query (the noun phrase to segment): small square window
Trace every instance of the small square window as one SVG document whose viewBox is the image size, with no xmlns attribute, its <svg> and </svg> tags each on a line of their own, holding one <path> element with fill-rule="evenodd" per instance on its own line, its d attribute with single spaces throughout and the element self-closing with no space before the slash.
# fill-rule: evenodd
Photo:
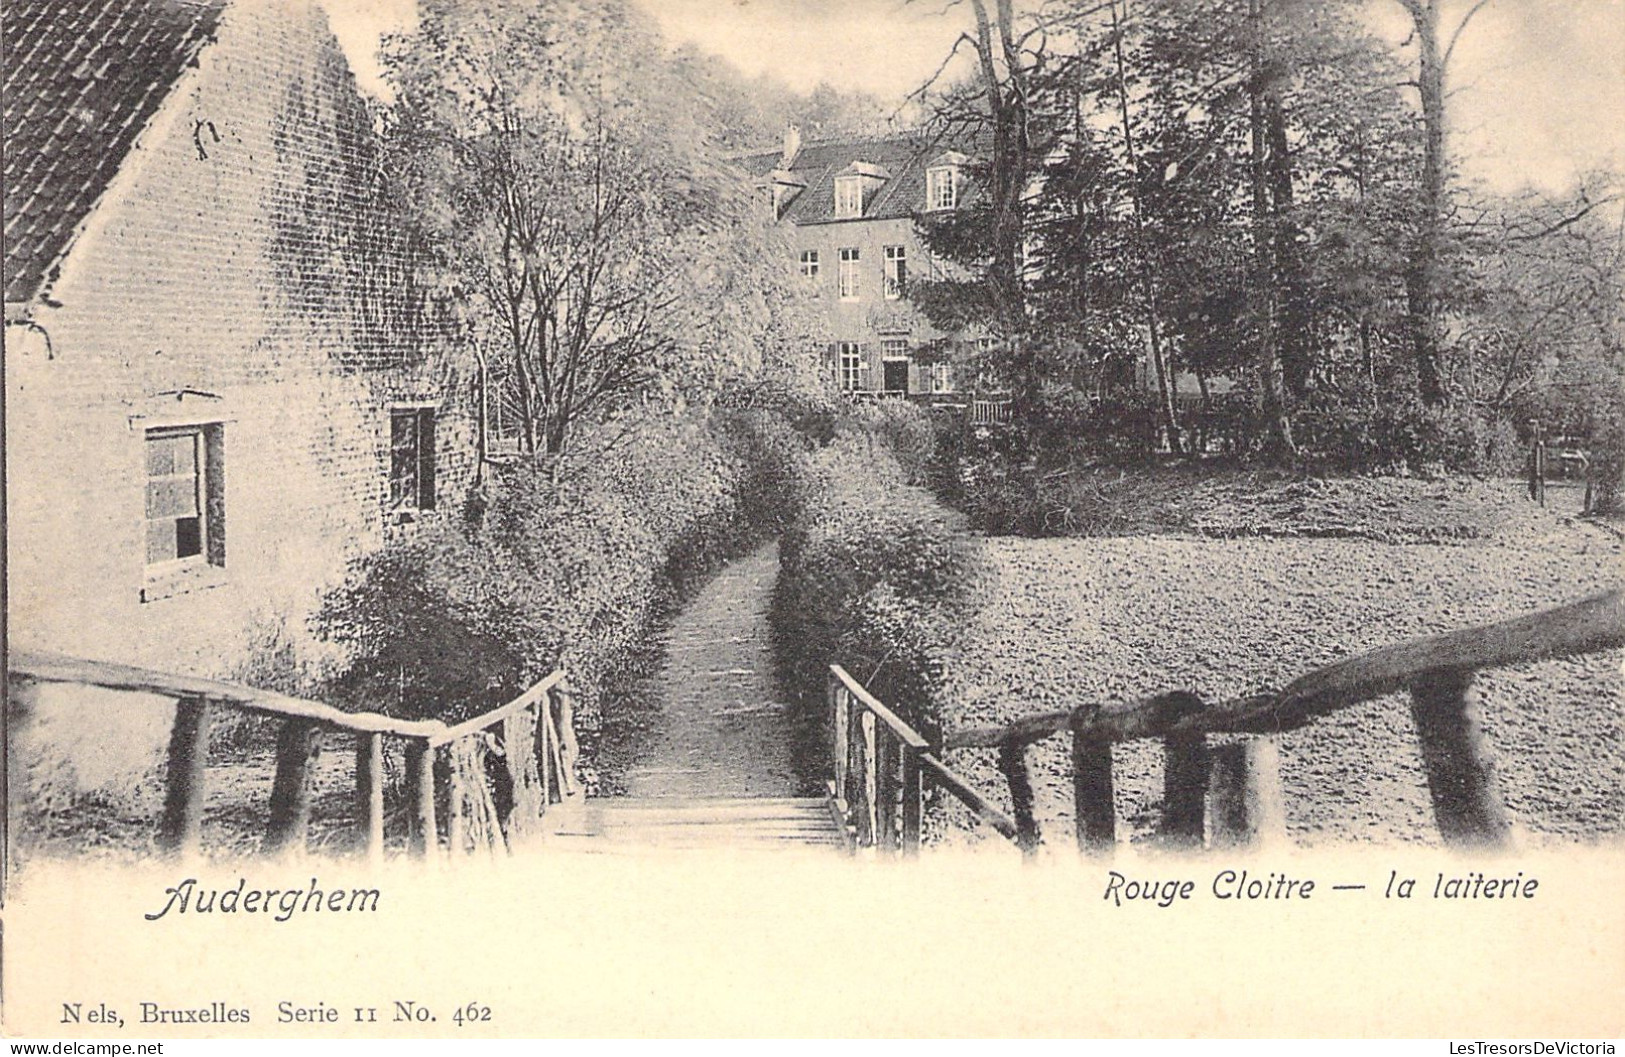
<svg viewBox="0 0 1625 1057">
<path fill-rule="evenodd" d="M 800 274 L 806 278 L 817 278 L 820 271 L 819 251 L 815 250 L 803 250 L 800 255 Z"/>
<path fill-rule="evenodd" d="M 436 412 L 431 408 L 414 407 L 391 409 L 390 509 L 399 512 L 425 511 L 435 509 L 434 425 Z"/>
</svg>

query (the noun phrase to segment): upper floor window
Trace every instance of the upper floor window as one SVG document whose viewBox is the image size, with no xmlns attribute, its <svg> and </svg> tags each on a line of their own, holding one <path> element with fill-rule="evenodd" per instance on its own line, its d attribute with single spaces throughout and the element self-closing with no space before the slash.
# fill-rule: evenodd
<svg viewBox="0 0 1625 1057">
<path fill-rule="evenodd" d="M 863 207 L 862 176 L 842 176 L 835 179 L 835 218 L 853 218 L 862 216 Z"/>
<path fill-rule="evenodd" d="M 930 391 L 934 393 L 953 393 L 953 371 L 952 366 L 949 362 L 943 361 L 930 364 L 929 379 Z"/>
<path fill-rule="evenodd" d="M 433 510 L 435 503 L 435 413 L 432 407 L 403 407 L 391 409 L 391 453 L 389 487 L 390 510 L 405 512 Z"/>
<path fill-rule="evenodd" d="M 224 565 L 224 498 L 223 453 L 219 424 L 147 430 L 145 438 L 146 473 L 145 494 L 145 563 L 149 568 L 188 564 Z"/>
<path fill-rule="evenodd" d="M 856 391 L 861 388 L 861 380 L 863 364 L 860 344 L 855 342 L 840 342 L 838 346 L 839 356 L 839 369 L 841 388 L 845 391 Z"/>
<path fill-rule="evenodd" d="M 820 272 L 820 259 L 818 250 L 803 250 L 800 254 L 800 274 L 806 278 L 817 278 Z"/>
<path fill-rule="evenodd" d="M 884 246 L 884 295 L 886 299 L 897 299 L 903 296 L 906 284 L 907 275 L 906 249 L 903 245 Z"/>
<path fill-rule="evenodd" d="M 850 247 L 839 249 L 838 284 L 839 297 L 843 300 L 859 300 L 859 268 L 860 256 L 858 248 Z"/>
<path fill-rule="evenodd" d="M 957 168 L 953 166 L 941 166 L 928 169 L 926 176 L 927 206 L 928 210 L 953 210 L 957 204 Z"/>
</svg>

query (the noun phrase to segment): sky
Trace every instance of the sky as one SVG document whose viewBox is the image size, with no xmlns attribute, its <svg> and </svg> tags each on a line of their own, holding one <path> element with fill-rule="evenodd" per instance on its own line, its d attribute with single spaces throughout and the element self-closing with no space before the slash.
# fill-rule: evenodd
<svg viewBox="0 0 1625 1057">
<path fill-rule="evenodd" d="M 1557 192 L 1589 168 L 1608 167 L 1625 172 L 1625 0 L 1491 0 L 1467 29 L 1451 63 L 1452 145 L 1466 174 L 1502 191 L 1514 191 L 1526 184 Z M 670 43 L 693 43 L 752 75 L 767 73 L 804 92 L 823 82 L 866 91 L 896 105 L 937 70 L 960 33 L 973 27 L 968 6 L 946 0 L 636 0 L 657 19 Z M 363 86 L 378 91 L 376 44 L 379 33 L 411 26 L 413 0 L 324 0 Z M 1406 37 L 1406 20 L 1396 0 L 1369 0 L 1373 23 L 1397 42 Z M 1471 5 L 1470 0 L 1444 0 L 1447 28 Z"/>
</svg>

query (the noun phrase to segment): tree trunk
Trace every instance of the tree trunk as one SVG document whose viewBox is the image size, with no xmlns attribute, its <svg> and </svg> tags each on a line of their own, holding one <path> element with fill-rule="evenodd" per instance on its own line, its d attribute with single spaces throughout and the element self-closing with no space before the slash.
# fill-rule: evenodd
<svg viewBox="0 0 1625 1057">
<path fill-rule="evenodd" d="M 1294 448 L 1286 410 L 1278 342 L 1280 306 L 1278 262 L 1276 258 L 1278 220 L 1271 204 L 1267 83 L 1269 76 L 1267 41 L 1261 0 L 1248 0 L 1252 35 L 1249 84 L 1254 258 L 1254 279 L 1251 285 L 1258 300 L 1253 311 L 1257 336 L 1255 367 L 1268 437 L 1267 445 L 1277 456 L 1291 454 Z"/>
<path fill-rule="evenodd" d="M 1183 449 L 1173 397 L 1173 386 L 1161 341 L 1160 310 L 1157 282 L 1149 264 L 1143 260 L 1140 275 L 1147 307 L 1147 327 L 1150 355 L 1158 388 L 1159 410 L 1173 454 L 1183 454 Z M 1127 165 L 1129 170 L 1135 234 L 1143 252 L 1146 243 L 1143 207 L 1139 184 L 1140 175 L 1127 87 L 1126 63 L 1122 43 L 1126 12 L 1120 17 L 1117 0 L 1112 0 L 1110 5 L 1116 65 L 1116 78 Z"/>
<path fill-rule="evenodd" d="M 1422 110 L 1424 141 L 1423 170 L 1419 198 L 1418 228 L 1405 273 L 1407 300 L 1407 327 L 1417 378 L 1418 392 L 1425 404 L 1440 405 L 1449 398 L 1442 371 L 1439 311 L 1439 258 L 1443 219 L 1445 170 L 1445 118 L 1444 60 L 1439 49 L 1437 0 L 1409 0 L 1404 4 L 1412 16 L 1420 54 L 1418 81 Z"/>
</svg>

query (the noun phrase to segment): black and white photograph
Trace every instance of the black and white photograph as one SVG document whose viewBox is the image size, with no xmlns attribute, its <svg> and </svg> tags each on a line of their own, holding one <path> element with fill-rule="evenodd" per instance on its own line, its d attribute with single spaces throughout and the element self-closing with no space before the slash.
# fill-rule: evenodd
<svg viewBox="0 0 1625 1057">
<path fill-rule="evenodd" d="M 1625 466 L 1625 1 L 1561 0 L 3 0 L 5 793 L 0 1018 L 6 1036 L 65 1039 L 638 1036 L 894 1036 L 1619 1038 L 1625 1025 Z"/>
</svg>

